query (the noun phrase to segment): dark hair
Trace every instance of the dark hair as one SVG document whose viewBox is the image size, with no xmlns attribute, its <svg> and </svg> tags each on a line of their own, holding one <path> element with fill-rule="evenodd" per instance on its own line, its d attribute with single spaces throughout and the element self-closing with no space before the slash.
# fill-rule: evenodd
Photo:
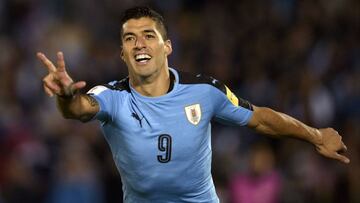
<svg viewBox="0 0 360 203">
<path fill-rule="evenodd" d="M 143 17 L 147 17 L 150 18 L 155 21 L 159 30 L 161 34 L 163 39 L 166 40 L 168 39 L 167 32 L 167 26 L 165 25 L 164 18 L 158 13 L 152 9 L 148 7 L 144 6 L 138 6 L 136 7 L 130 8 L 124 11 L 120 21 L 121 29 L 120 27 L 121 32 L 120 32 L 122 37 L 123 33 L 123 29 L 122 27 L 124 23 L 131 19 L 138 19 Z"/>
</svg>

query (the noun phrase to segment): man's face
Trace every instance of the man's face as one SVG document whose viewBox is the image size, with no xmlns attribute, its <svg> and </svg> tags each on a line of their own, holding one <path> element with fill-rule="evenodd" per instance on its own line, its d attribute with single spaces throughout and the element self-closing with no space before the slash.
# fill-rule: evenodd
<svg viewBox="0 0 360 203">
<path fill-rule="evenodd" d="M 146 17 L 144 17 L 137 19 L 131 19 L 123 24 L 122 44 L 122 48 L 121 57 L 127 65 L 130 75 L 144 77 L 149 77 L 163 68 L 167 67 L 167 56 L 172 52 L 171 43 L 169 40 L 164 41 L 160 32 L 156 25 L 156 22 L 150 18 Z"/>
</svg>

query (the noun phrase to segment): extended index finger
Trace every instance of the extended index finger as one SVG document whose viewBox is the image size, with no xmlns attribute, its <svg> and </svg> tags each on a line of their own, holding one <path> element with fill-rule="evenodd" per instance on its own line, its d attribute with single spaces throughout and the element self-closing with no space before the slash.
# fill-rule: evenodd
<svg viewBox="0 0 360 203">
<path fill-rule="evenodd" d="M 56 71 L 56 67 L 53 64 L 43 53 L 39 52 L 38 51 L 37 56 L 44 65 L 45 65 L 49 72 L 54 72 Z"/>
<path fill-rule="evenodd" d="M 338 153 L 336 153 L 333 158 L 338 160 L 342 162 L 347 164 L 350 163 L 350 159 L 347 157 Z"/>
</svg>

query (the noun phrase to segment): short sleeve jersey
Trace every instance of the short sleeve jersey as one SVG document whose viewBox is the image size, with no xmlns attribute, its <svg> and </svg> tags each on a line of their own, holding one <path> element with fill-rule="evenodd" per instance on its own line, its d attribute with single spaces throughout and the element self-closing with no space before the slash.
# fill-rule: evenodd
<svg viewBox="0 0 360 203">
<path fill-rule="evenodd" d="M 237 97 L 224 85 L 216 79 L 200 75 L 193 75 L 170 68 L 170 72 L 174 77 L 173 88 L 167 94 L 157 97 L 147 97 L 142 95 L 130 86 L 128 78 L 92 88 L 88 93 L 99 102 L 100 109 L 94 118 L 100 121 L 102 130 L 109 145 L 115 162 L 121 176 L 123 184 L 124 202 L 130 203 L 137 202 L 181 202 L 212 203 L 219 202 L 211 175 L 211 160 L 212 156 L 211 141 L 211 120 L 217 120 L 222 122 L 241 126 L 247 124 L 252 115 L 252 107 L 250 103 Z"/>
</svg>

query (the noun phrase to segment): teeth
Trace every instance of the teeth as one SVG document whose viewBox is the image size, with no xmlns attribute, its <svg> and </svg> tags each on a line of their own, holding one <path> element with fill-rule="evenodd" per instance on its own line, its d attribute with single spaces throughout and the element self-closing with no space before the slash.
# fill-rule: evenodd
<svg viewBox="0 0 360 203">
<path fill-rule="evenodd" d="M 152 57 L 147 54 L 139 54 L 135 56 L 135 60 L 139 61 L 141 60 L 145 60 L 152 59 L 150 58 Z"/>
</svg>

